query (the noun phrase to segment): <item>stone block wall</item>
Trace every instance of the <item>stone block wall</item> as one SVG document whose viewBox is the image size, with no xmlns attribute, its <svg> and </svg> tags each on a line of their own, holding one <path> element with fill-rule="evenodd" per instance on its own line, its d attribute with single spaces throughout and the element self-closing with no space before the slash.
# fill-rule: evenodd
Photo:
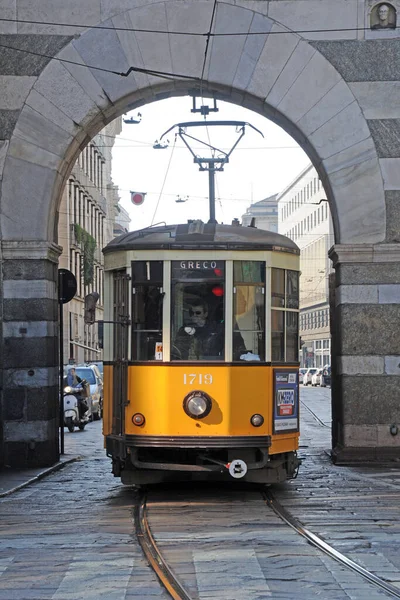
<svg viewBox="0 0 400 600">
<path fill-rule="evenodd" d="M 61 248 L 51 244 L 30 242 L 9 243 L 3 242 L 2 247 L 3 302 L 2 337 L 2 384 L 1 389 L 4 450 L 2 457 L 2 465 L 13 467 L 30 467 L 51 465 L 58 460 L 59 405 L 58 330 L 58 304 L 56 299 L 57 263 Z"/>
<path fill-rule="evenodd" d="M 333 433 L 333 456 L 337 464 L 360 461 L 381 461 L 400 458 L 400 434 L 396 431 L 400 423 L 400 334 L 398 324 L 400 320 L 400 247 L 393 244 L 385 244 L 378 247 L 365 247 L 335 246 L 330 252 L 336 271 L 331 284 L 331 323 L 335 360 L 332 387 L 334 428 Z"/>
</svg>

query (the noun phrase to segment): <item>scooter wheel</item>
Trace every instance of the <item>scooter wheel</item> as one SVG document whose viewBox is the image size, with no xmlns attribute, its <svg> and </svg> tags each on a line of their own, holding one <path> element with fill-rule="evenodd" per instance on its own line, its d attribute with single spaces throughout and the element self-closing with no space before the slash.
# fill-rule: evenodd
<svg viewBox="0 0 400 600">
<path fill-rule="evenodd" d="M 74 425 L 68 425 L 68 429 L 70 433 L 73 433 L 74 431 Z"/>
<path fill-rule="evenodd" d="M 83 431 L 85 428 L 86 423 L 81 423 L 80 425 L 79 423 L 79 427 L 78 425 L 80 431 Z"/>
</svg>

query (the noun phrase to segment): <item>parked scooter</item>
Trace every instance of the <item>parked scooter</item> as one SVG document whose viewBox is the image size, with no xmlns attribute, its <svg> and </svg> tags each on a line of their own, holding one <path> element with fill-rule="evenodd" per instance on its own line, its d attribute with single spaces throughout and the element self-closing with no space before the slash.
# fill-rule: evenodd
<svg viewBox="0 0 400 600">
<path fill-rule="evenodd" d="M 86 399 L 89 395 L 90 391 L 90 385 L 84 380 L 77 387 L 65 386 L 63 400 L 64 408 L 64 424 L 68 429 L 72 433 L 77 426 L 82 432 L 89 421 L 89 407 Z"/>
</svg>

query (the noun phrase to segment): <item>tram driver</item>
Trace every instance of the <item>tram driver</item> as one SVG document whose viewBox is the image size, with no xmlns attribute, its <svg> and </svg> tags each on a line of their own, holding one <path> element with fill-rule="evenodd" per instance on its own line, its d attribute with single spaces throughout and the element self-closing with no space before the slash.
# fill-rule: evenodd
<svg viewBox="0 0 400 600">
<path fill-rule="evenodd" d="M 180 360 L 196 360 L 209 358 L 215 360 L 223 360 L 224 356 L 224 325 L 223 323 L 210 320 L 208 305 L 205 301 L 200 300 L 189 308 L 189 312 L 190 322 L 179 329 L 176 336 L 172 350 L 172 358 Z"/>
<path fill-rule="evenodd" d="M 189 309 L 190 322 L 179 329 L 175 339 L 172 351 L 172 359 L 179 360 L 200 360 L 204 359 L 219 360 L 224 360 L 224 341 L 225 327 L 223 322 L 210 319 L 208 303 L 201 299 Z M 234 331 L 234 347 L 235 361 L 242 354 L 246 352 L 244 341 L 239 331 Z"/>
</svg>

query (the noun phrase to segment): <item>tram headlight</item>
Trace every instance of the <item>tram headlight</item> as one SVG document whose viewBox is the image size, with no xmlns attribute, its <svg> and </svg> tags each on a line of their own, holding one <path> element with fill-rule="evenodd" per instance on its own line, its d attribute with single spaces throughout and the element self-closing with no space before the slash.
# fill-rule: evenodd
<svg viewBox="0 0 400 600">
<path fill-rule="evenodd" d="M 212 406 L 212 401 L 209 395 L 204 392 L 200 391 L 193 391 L 184 398 L 183 405 L 184 410 L 187 415 L 194 419 L 201 419 L 206 417 L 210 413 Z"/>
<path fill-rule="evenodd" d="M 255 427 L 260 427 L 264 422 L 264 417 L 260 414 L 253 414 L 250 420 L 252 425 Z"/>
</svg>

